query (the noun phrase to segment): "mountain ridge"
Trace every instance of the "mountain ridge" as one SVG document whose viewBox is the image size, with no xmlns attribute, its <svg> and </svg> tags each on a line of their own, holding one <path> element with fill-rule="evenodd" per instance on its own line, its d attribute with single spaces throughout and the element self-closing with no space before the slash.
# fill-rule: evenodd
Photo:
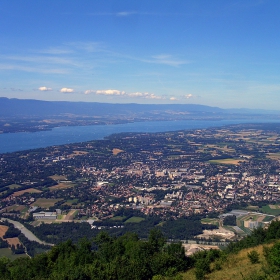
<svg viewBox="0 0 280 280">
<path fill-rule="evenodd" d="M 0 97 L 0 116 L 5 117 L 30 116 L 35 116 L 42 117 L 46 116 L 67 114 L 97 116 L 111 115 L 138 114 L 152 114 L 152 115 L 160 113 L 179 114 L 177 113 L 186 114 L 197 114 L 201 113 L 206 114 L 218 114 L 222 115 L 235 114 L 244 114 L 248 115 L 257 114 L 279 114 L 280 111 L 271 110 L 238 108 L 226 109 L 198 104 L 149 104 L 127 103 L 104 103 L 98 102 L 66 101 L 48 101 L 32 99 L 23 99 Z"/>
</svg>

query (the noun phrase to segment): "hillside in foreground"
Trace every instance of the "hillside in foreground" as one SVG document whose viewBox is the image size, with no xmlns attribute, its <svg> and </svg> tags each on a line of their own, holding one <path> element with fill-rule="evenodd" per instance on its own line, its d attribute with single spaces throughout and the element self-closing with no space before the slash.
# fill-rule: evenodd
<svg viewBox="0 0 280 280">
<path fill-rule="evenodd" d="M 130 233 L 117 238 L 111 237 L 103 231 L 93 240 L 83 239 L 76 245 L 70 240 L 53 247 L 48 252 L 37 255 L 33 258 L 20 258 L 11 262 L 6 258 L 0 258 L 0 279 L 12 280 L 46 279 L 84 280 L 97 279 L 162 280 L 174 280 L 193 279 L 198 280 L 209 279 L 222 280 L 233 279 L 251 280 L 280 279 L 280 221 L 273 221 L 267 229 L 258 228 L 249 236 L 236 243 L 231 243 L 224 251 L 216 250 L 201 251 L 190 257 L 186 257 L 184 250 L 180 243 L 167 243 L 159 229 L 153 229 L 150 233 L 148 240 L 144 241 L 139 239 L 136 234 Z"/>
<path fill-rule="evenodd" d="M 193 268 L 182 275 L 182 279 L 195 280 L 201 280 L 205 279 L 212 280 L 229 280 L 234 279 L 239 280 L 253 280 L 276 279 L 280 279 L 280 221 L 273 221 L 267 229 L 259 228 L 255 229 L 251 235 L 246 237 L 238 242 L 232 243 L 224 250 L 216 254 L 210 251 L 206 252 L 200 252 L 193 256 L 194 262 Z"/>
<path fill-rule="evenodd" d="M 211 272 L 205 274 L 205 279 L 212 280 L 229 280 L 233 279 L 238 280 L 244 280 L 279 279 L 280 276 L 277 276 L 278 273 L 273 275 L 269 275 L 267 270 L 269 266 L 267 261 L 264 255 L 264 251 L 266 247 L 271 248 L 276 242 L 266 245 L 261 245 L 246 249 L 242 250 L 236 254 L 231 254 L 223 260 L 217 260 L 213 262 L 210 266 Z M 184 280 L 196 280 L 196 269 L 192 268 L 182 275 Z M 259 261 L 253 264 L 248 256 L 252 251 L 256 251 L 259 255 Z M 272 278 L 277 277 L 279 278 Z M 277 241 L 280 242 L 280 240 Z"/>
</svg>

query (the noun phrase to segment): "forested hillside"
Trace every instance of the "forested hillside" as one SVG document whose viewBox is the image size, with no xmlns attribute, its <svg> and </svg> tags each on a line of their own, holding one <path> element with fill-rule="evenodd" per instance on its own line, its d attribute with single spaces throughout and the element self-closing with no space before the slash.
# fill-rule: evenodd
<svg viewBox="0 0 280 280">
<path fill-rule="evenodd" d="M 76 244 L 69 240 L 52 248 L 46 253 L 37 255 L 33 258 L 20 258 L 12 262 L 5 258 L 0 258 L 0 279 L 28 280 L 66 279 L 72 280 L 85 279 L 141 279 L 146 280 L 151 279 L 155 280 L 182 279 L 252 279 L 280 279 L 280 222 L 274 221 L 267 229 L 257 228 L 251 235 L 236 243 L 232 243 L 229 247 L 222 251 L 214 250 L 204 251 L 197 253 L 191 257 L 186 257 L 181 243 L 168 244 L 160 230 L 156 229 L 152 230 L 147 241 L 141 241 L 135 233 L 128 233 L 120 237 L 112 237 L 102 231 L 94 240 L 82 239 Z"/>
</svg>

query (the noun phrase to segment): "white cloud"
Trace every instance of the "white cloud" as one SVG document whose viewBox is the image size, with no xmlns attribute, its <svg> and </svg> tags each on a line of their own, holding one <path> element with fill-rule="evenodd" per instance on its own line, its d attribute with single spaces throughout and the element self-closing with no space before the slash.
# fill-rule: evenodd
<svg viewBox="0 0 280 280">
<path fill-rule="evenodd" d="M 132 97 L 138 97 L 148 99 L 164 99 L 164 97 L 158 96 L 152 93 L 144 92 L 145 93 L 138 92 L 134 92 L 132 93 L 128 93 L 127 96 Z"/>
<path fill-rule="evenodd" d="M 193 95 L 192 94 L 189 94 L 185 95 L 185 99 L 186 97 L 188 99 L 193 97 Z"/>
<path fill-rule="evenodd" d="M 125 91 L 122 91 L 114 89 L 109 89 L 107 90 L 86 90 L 84 93 L 85 95 L 93 93 L 99 95 L 116 96 L 133 98 L 137 98 L 154 99 L 166 99 L 163 97 L 159 96 L 152 93 L 144 92 L 145 93 L 139 92 L 126 93 Z"/>
<path fill-rule="evenodd" d="M 135 93 L 131 93 L 127 94 L 128 96 L 133 97 L 142 97 L 146 94 L 144 93 L 138 92 L 133 92 Z M 147 94 L 149 93 L 145 93 Z"/>
<path fill-rule="evenodd" d="M 40 87 L 39 86 L 38 90 L 43 91 L 52 91 L 52 88 L 48 88 L 44 86 Z"/>
<path fill-rule="evenodd" d="M 145 95 L 145 98 L 148 99 L 166 99 L 164 97 L 158 96 L 152 93 L 153 94 L 149 94 Z"/>
<path fill-rule="evenodd" d="M 60 92 L 65 93 L 70 93 L 74 92 L 74 89 L 68 88 L 64 88 L 60 89 Z"/>
<path fill-rule="evenodd" d="M 123 91 L 108 89 L 110 90 L 98 90 L 97 89 L 96 94 L 101 95 L 123 95 L 127 94 Z"/>
<path fill-rule="evenodd" d="M 171 101 L 178 100 L 178 99 L 174 97 L 170 97 L 170 99 Z"/>
</svg>

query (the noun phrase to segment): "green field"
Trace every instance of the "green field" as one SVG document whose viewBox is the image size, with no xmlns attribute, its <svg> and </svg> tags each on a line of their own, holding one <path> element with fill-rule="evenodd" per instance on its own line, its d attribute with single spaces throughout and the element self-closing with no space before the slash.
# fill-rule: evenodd
<svg viewBox="0 0 280 280">
<path fill-rule="evenodd" d="M 14 260 L 21 257 L 27 257 L 27 255 L 25 254 L 12 254 L 12 251 L 8 248 L 1 248 L 0 251 L 0 257 L 6 257 L 11 260 Z"/>
<path fill-rule="evenodd" d="M 78 199 L 71 199 L 73 200 L 68 200 L 64 203 L 62 204 L 65 205 L 71 205 L 75 204 L 75 206 L 78 202 Z"/>
<path fill-rule="evenodd" d="M 120 221 L 121 222 L 126 219 L 126 216 L 114 216 L 114 217 L 109 220 L 112 221 Z"/>
<path fill-rule="evenodd" d="M 262 222 L 269 222 L 275 217 L 270 216 L 266 216 L 263 220 Z"/>
<path fill-rule="evenodd" d="M 253 210 L 258 211 L 259 209 L 259 207 L 258 206 L 254 206 L 250 205 L 251 206 L 246 207 L 246 209 L 251 210 L 252 210 L 255 211 Z"/>
<path fill-rule="evenodd" d="M 267 206 L 264 206 L 261 208 L 263 213 L 273 215 L 280 215 L 280 209 L 272 209 L 268 206 L 270 205 L 265 205 Z"/>
<path fill-rule="evenodd" d="M 134 217 L 132 217 L 125 221 L 125 223 L 139 223 L 144 220 L 146 220 L 144 218 L 140 217 L 132 216 Z"/>
<path fill-rule="evenodd" d="M 214 225 L 219 226 L 219 220 L 218 219 L 204 218 L 202 220 L 201 218 L 201 223 L 204 224 L 210 224 Z"/>
<path fill-rule="evenodd" d="M 249 235 L 253 232 L 251 230 L 243 226 L 240 226 L 240 230 L 241 229 L 248 235 Z"/>
<path fill-rule="evenodd" d="M 17 189 L 21 187 L 21 185 L 16 184 L 13 184 L 6 186 L 10 188 L 8 189 Z"/>
</svg>

